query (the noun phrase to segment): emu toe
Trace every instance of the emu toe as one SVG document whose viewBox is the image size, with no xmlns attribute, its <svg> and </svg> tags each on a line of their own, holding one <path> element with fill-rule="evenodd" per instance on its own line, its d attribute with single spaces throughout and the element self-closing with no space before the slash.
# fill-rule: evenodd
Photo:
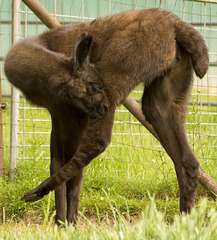
<svg viewBox="0 0 217 240">
<path fill-rule="evenodd" d="M 30 191 L 29 192 L 24 194 L 24 196 L 20 199 L 26 202 L 34 202 L 42 198 L 43 198 L 43 196 L 37 193 L 35 189 L 34 189 Z"/>
</svg>

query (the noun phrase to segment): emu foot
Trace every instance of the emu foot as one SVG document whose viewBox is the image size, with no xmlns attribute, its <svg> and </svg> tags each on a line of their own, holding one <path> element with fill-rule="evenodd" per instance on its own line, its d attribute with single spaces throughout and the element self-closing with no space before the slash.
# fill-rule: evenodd
<svg viewBox="0 0 217 240">
<path fill-rule="evenodd" d="M 101 115 L 104 115 L 108 108 L 109 108 L 110 104 L 110 103 L 105 100 L 103 100 L 99 103 L 101 104 L 95 105 L 88 111 L 88 116 L 92 119 L 94 119 Z"/>
<path fill-rule="evenodd" d="M 24 194 L 24 196 L 20 199 L 26 202 L 34 202 L 42 198 L 44 198 L 42 197 L 50 192 L 50 190 L 46 189 L 44 186 L 46 183 L 48 179 L 46 179 L 46 180 L 42 182 L 39 186 Z"/>
<path fill-rule="evenodd" d="M 41 194 L 37 189 L 38 188 L 36 188 L 24 194 L 24 196 L 20 199 L 26 202 L 34 202 L 42 198 L 43 198 L 44 195 Z"/>
<path fill-rule="evenodd" d="M 67 101 L 80 110 L 85 113 L 91 118 L 94 119 L 101 115 L 103 115 L 107 110 L 110 106 L 110 102 L 107 97 L 105 93 L 101 87 L 97 85 L 92 83 L 88 83 L 88 84 L 81 87 L 80 85 L 76 86 L 74 85 L 66 84 L 62 90 L 64 99 L 65 99 L 66 96 Z"/>
</svg>

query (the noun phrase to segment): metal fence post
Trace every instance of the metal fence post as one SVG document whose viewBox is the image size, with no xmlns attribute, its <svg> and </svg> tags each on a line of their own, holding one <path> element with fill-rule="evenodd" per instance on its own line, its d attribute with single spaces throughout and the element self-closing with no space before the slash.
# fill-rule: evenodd
<svg viewBox="0 0 217 240">
<path fill-rule="evenodd" d="M 11 121 L 10 130 L 11 128 L 10 137 L 10 167 L 9 165 L 10 170 L 9 173 L 10 181 L 13 181 L 14 179 L 16 168 L 16 163 L 18 156 L 18 140 L 19 122 L 18 124 L 19 116 L 19 102 L 20 94 L 18 90 L 14 87 L 12 85 L 11 90 Z M 21 1 L 19 0 L 13 0 L 13 8 L 12 13 L 13 11 L 12 22 L 12 27 L 13 43 L 15 43 L 20 37 L 20 12 L 19 14 L 20 9 L 20 5 Z"/>
<path fill-rule="evenodd" d="M 1 74 L 1 68 L 0 71 L 0 107 L 1 105 L 0 110 L 0 176 L 3 176 L 4 172 L 4 161 L 3 154 L 4 156 L 3 149 L 3 131 L 2 116 L 2 103 L 1 88 L 1 79 L 2 81 Z"/>
</svg>

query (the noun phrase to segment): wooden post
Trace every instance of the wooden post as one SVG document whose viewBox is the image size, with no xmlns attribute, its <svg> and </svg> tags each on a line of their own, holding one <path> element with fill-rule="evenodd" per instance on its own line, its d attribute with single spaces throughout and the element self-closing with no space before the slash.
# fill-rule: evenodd
<svg viewBox="0 0 217 240">
<path fill-rule="evenodd" d="M 58 27 L 62 26 L 61 25 L 48 11 L 47 9 L 36 0 L 22 0 L 35 14 L 46 26 L 50 29 Z"/>
<path fill-rule="evenodd" d="M 43 6 L 36 0 L 22 0 L 40 19 L 48 28 L 55 28 L 60 26 L 60 24 Z M 149 132 L 159 140 L 157 134 L 152 127 L 145 119 L 144 115 L 142 112 L 141 108 L 137 102 L 132 98 L 129 96 L 124 100 L 123 104 L 142 124 L 143 125 L 147 128 Z M 216 195 L 217 195 L 217 183 L 203 170 L 201 166 L 199 168 L 199 181 L 204 187 L 212 192 Z"/>
</svg>

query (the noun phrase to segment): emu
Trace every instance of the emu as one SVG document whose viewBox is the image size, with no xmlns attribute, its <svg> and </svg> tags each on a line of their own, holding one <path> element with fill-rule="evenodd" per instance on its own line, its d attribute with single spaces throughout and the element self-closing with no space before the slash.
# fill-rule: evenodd
<svg viewBox="0 0 217 240">
<path fill-rule="evenodd" d="M 96 157 L 106 149 L 110 142 L 115 110 L 118 105 L 125 99 L 133 88 L 143 82 L 144 90 L 142 101 L 142 109 L 146 118 L 158 135 L 161 143 L 173 161 L 177 175 L 180 192 L 180 212 L 189 212 L 194 205 L 197 192 L 199 162 L 193 153 L 187 141 L 185 130 L 185 116 L 187 109 L 187 102 L 193 79 L 193 71 L 200 79 L 206 74 L 209 63 L 208 51 L 205 42 L 200 34 L 190 25 L 169 12 L 156 9 L 146 9 L 148 10 L 129 11 L 104 18 L 98 18 L 91 22 L 57 28 L 32 38 L 22 40 L 12 47 L 6 58 L 5 65 L 5 72 L 10 82 L 22 91 L 25 96 L 33 103 L 47 108 L 52 118 L 50 176 L 37 187 L 24 195 L 22 200 L 29 201 L 36 201 L 55 189 L 56 220 L 66 221 L 76 223 L 78 214 L 79 196 L 84 168 Z"/>
</svg>

